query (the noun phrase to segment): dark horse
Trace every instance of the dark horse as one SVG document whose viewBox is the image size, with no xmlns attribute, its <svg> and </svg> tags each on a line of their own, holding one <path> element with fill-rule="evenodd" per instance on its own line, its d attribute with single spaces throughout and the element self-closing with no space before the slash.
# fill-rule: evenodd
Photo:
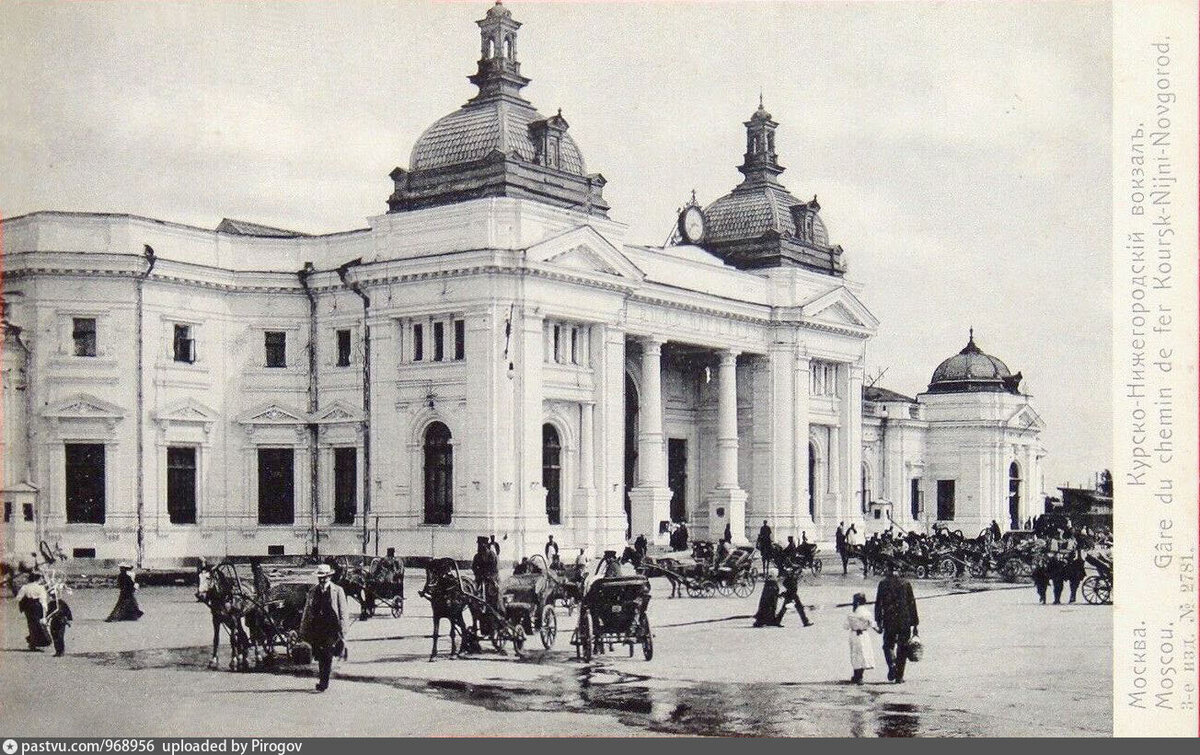
<svg viewBox="0 0 1200 755">
<path fill-rule="evenodd" d="M 335 569 L 334 582 L 343 588 L 346 594 L 361 605 L 360 620 L 366 620 L 375 613 L 377 601 L 382 600 L 392 611 L 394 617 L 403 613 L 405 564 L 403 560 L 392 557 L 353 556 L 336 556 L 331 564 Z"/>
<path fill-rule="evenodd" d="M 265 657 L 273 655 L 274 620 L 267 606 L 271 598 L 271 584 L 256 563 L 251 565 L 252 580 L 240 575 L 234 562 L 224 561 L 215 567 L 203 569 L 199 572 L 199 583 L 196 596 L 209 607 L 213 631 L 213 649 L 209 664 L 213 669 L 219 664 L 217 659 L 221 629 L 225 629 L 229 636 L 231 651 L 229 669 L 245 671 L 263 665 Z"/>
<path fill-rule="evenodd" d="M 425 584 L 418 594 L 430 601 L 433 614 L 433 638 L 430 661 L 437 656 L 438 641 L 440 622 L 444 617 L 450 624 L 451 657 L 456 657 L 461 649 L 456 644 L 456 635 L 462 637 L 461 652 L 478 650 L 478 637 L 474 629 L 468 630 L 463 615 L 470 605 L 468 595 L 474 595 L 474 582 L 461 574 L 454 559 L 448 558 L 432 559 L 426 569 L 427 575 Z"/>
</svg>

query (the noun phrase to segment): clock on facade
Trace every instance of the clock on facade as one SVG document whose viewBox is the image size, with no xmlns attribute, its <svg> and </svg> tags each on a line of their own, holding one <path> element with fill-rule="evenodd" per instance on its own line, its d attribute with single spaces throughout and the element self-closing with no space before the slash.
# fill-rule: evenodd
<svg viewBox="0 0 1200 755">
<path fill-rule="evenodd" d="M 699 244 L 704 238 L 707 231 L 707 221 L 701 209 L 695 205 L 690 205 L 683 210 L 679 217 L 679 231 L 681 236 L 688 244 Z"/>
</svg>

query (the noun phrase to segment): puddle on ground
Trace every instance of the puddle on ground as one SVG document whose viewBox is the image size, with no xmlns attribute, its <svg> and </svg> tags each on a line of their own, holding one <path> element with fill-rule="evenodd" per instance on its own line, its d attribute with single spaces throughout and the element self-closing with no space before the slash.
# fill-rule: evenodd
<svg viewBox="0 0 1200 755">
<path fill-rule="evenodd" d="M 475 682 L 442 679 L 434 680 L 360 673 L 352 666 L 339 667 L 334 680 L 381 685 L 499 712 L 587 713 L 612 716 L 624 725 L 657 733 L 708 736 L 762 736 L 895 737 L 968 736 L 978 733 L 979 723 L 965 712 L 892 701 L 894 686 L 882 683 L 854 686 L 844 683 L 708 683 L 659 680 L 603 661 L 564 667 L 560 673 L 525 682 L 504 679 Z M 81 656 L 101 665 L 128 670 L 177 669 L 208 671 L 209 647 L 187 647 L 86 654 Z M 282 663 L 268 672 L 288 676 L 310 675 L 311 670 Z"/>
</svg>

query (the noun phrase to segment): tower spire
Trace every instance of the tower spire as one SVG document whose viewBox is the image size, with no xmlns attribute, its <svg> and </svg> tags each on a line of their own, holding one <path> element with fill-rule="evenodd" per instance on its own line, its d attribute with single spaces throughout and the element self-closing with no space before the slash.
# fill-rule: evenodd
<svg viewBox="0 0 1200 755">
<path fill-rule="evenodd" d="M 520 74 L 520 65 L 517 59 L 517 32 L 522 24 L 514 19 L 510 11 L 498 0 L 477 23 L 480 29 L 481 39 L 481 54 L 476 73 L 468 79 L 480 89 L 474 100 L 494 99 L 507 96 L 522 99 L 519 91 L 531 81 Z"/>
<path fill-rule="evenodd" d="M 747 144 L 743 165 L 737 169 L 747 177 L 744 183 L 777 183 L 776 177 L 785 170 L 778 163 L 775 148 L 775 130 L 779 125 L 765 109 L 761 89 L 758 108 L 744 124 L 747 130 Z"/>
</svg>

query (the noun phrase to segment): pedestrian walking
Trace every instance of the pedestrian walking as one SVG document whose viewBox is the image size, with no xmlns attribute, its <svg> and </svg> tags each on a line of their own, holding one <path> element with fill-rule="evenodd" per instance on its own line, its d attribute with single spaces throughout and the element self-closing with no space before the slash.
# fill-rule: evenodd
<svg viewBox="0 0 1200 755">
<path fill-rule="evenodd" d="M 812 625 L 806 614 L 805 608 L 798 594 L 798 570 L 787 570 L 782 572 L 781 578 L 783 590 L 782 595 L 782 604 L 777 615 L 778 626 L 782 626 L 782 620 L 787 611 L 789 605 L 794 605 L 802 621 L 802 626 L 807 627 Z"/>
<path fill-rule="evenodd" d="M 35 571 L 30 574 L 28 582 L 20 588 L 16 596 L 18 607 L 26 620 L 28 633 L 26 639 L 28 650 L 37 652 L 53 643 L 44 623 L 49 608 L 49 597 L 43 577 L 39 572 Z"/>
<path fill-rule="evenodd" d="M 1050 582 L 1047 566 L 1047 557 L 1043 554 L 1036 554 L 1034 558 L 1032 567 L 1031 576 L 1033 582 L 1039 599 L 1040 604 L 1046 604 L 1047 598 L 1047 592 Z"/>
<path fill-rule="evenodd" d="M 865 670 L 874 668 L 874 653 L 869 633 L 875 626 L 873 615 L 866 605 L 867 601 L 866 595 L 860 592 L 852 596 L 852 611 L 847 617 L 845 626 L 849 633 L 849 645 L 852 674 L 850 681 L 855 684 L 862 684 Z"/>
<path fill-rule="evenodd" d="M 837 554 L 842 561 L 843 565 L 843 574 L 848 574 L 848 559 L 846 543 L 845 523 L 840 521 L 835 533 L 835 550 Z"/>
<path fill-rule="evenodd" d="M 139 588 L 132 565 L 128 562 L 119 564 L 120 572 L 117 579 L 117 585 L 119 592 L 117 602 L 105 622 L 128 621 L 136 621 L 144 615 L 137 601 L 136 592 Z"/>
<path fill-rule="evenodd" d="M 1086 570 L 1085 561 L 1081 550 L 1077 547 L 1073 552 L 1064 569 L 1066 578 L 1069 582 L 1070 590 L 1069 603 L 1075 603 L 1079 586 L 1086 576 Z"/>
<path fill-rule="evenodd" d="M 346 657 L 345 639 L 348 628 L 348 614 L 346 597 L 342 588 L 332 582 L 333 568 L 327 564 L 320 564 L 316 570 L 317 584 L 309 590 L 301 622 L 299 635 L 311 644 L 313 655 L 318 663 L 319 679 L 314 690 L 319 693 L 328 689 L 333 659 L 336 656 Z"/>
<path fill-rule="evenodd" d="M 875 603 L 875 622 L 882 629 L 884 658 L 888 666 L 888 680 L 897 683 L 903 683 L 910 639 L 917 636 L 919 620 L 917 608 L 911 585 L 907 580 L 897 575 L 894 565 L 889 565 L 887 575 L 878 585 Z"/>
</svg>

